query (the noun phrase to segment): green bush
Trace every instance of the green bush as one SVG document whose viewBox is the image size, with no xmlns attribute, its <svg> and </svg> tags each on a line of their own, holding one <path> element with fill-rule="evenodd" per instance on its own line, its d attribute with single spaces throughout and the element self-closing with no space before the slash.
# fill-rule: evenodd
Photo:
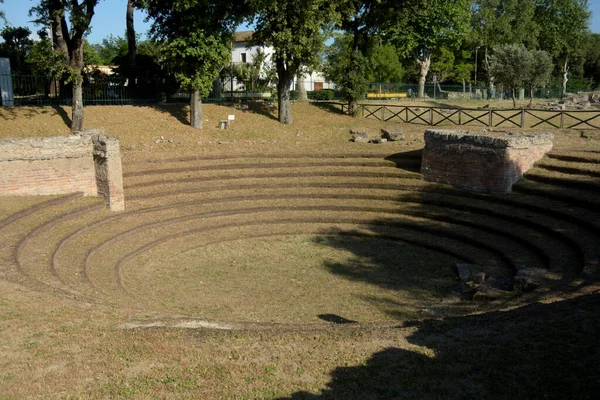
<svg viewBox="0 0 600 400">
<path fill-rule="evenodd" d="M 334 98 L 334 91 L 329 89 L 322 89 L 324 90 L 308 91 L 307 93 L 307 97 L 312 100 L 333 100 Z"/>
</svg>

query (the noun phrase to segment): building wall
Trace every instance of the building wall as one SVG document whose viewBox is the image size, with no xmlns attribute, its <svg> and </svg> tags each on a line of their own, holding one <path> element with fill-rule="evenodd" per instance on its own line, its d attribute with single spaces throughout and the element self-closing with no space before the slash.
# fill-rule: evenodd
<svg viewBox="0 0 600 400">
<path fill-rule="evenodd" d="M 267 56 L 267 62 L 271 62 L 274 51 L 272 47 L 255 46 L 247 47 L 249 42 L 234 42 L 232 48 L 232 62 L 235 63 L 244 62 L 244 54 L 246 63 L 252 63 L 256 54 L 258 49 L 262 50 Z M 325 78 L 321 72 L 312 72 L 312 73 L 304 75 L 303 83 L 306 90 L 310 91 L 322 89 L 334 89 L 335 85 L 331 82 L 327 82 Z M 238 91 L 243 89 L 242 85 L 234 79 L 233 82 L 233 88 L 230 80 L 225 79 L 224 84 L 225 91 L 231 90 Z M 297 90 L 297 81 L 295 78 L 291 90 Z"/>
</svg>

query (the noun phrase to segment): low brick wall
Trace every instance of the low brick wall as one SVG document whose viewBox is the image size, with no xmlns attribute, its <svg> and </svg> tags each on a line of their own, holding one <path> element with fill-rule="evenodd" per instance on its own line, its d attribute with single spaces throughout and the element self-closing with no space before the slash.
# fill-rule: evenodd
<svg viewBox="0 0 600 400">
<path fill-rule="evenodd" d="M 473 133 L 449 130 L 426 130 L 425 135 L 425 147 L 423 151 L 421 171 L 427 181 L 450 184 L 468 190 L 491 193 L 510 193 L 514 184 L 546 153 L 552 149 L 554 136 L 552 133 L 529 134 L 516 134 L 489 132 Z"/>
<path fill-rule="evenodd" d="M 0 140 L 0 196 L 39 195 L 61 194 L 79 192 L 86 196 L 103 196 L 111 210 L 124 210 L 121 162 L 118 142 L 114 137 L 82 135 L 75 135 L 40 138 L 31 138 L 17 139 L 11 138 Z"/>
</svg>

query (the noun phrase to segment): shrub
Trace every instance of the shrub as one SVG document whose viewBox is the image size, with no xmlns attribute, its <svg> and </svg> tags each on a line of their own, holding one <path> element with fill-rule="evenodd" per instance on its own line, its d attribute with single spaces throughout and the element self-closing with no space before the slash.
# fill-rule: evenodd
<svg viewBox="0 0 600 400">
<path fill-rule="evenodd" d="M 324 90 L 308 91 L 306 96 L 310 99 L 315 100 L 333 100 L 334 98 L 334 91 L 329 89 L 322 89 Z"/>
</svg>

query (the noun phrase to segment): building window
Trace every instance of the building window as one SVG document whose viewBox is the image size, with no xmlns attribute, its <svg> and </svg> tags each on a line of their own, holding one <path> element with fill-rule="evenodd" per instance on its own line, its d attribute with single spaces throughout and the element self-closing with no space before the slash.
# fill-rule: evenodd
<svg viewBox="0 0 600 400">
<path fill-rule="evenodd" d="M 241 53 L 241 62 L 245 63 L 247 62 L 246 53 Z"/>
</svg>

